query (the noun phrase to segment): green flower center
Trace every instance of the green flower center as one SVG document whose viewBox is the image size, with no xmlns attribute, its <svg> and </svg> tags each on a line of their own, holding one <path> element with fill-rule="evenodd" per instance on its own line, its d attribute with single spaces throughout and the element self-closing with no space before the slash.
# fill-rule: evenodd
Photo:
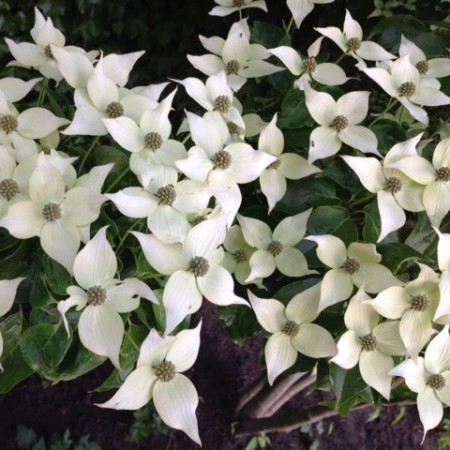
<svg viewBox="0 0 450 450">
<path fill-rule="evenodd" d="M 345 271 L 351 274 L 353 274 L 357 272 L 360 268 L 360 262 L 355 259 L 351 258 L 347 258 L 343 266 L 342 267 Z"/>
<path fill-rule="evenodd" d="M 303 61 L 303 70 L 304 72 L 309 74 L 313 73 L 316 69 L 317 67 L 317 63 L 314 57 L 309 57 Z"/>
<path fill-rule="evenodd" d="M 281 164 L 281 160 L 279 159 L 276 160 L 267 167 L 267 169 L 271 169 L 275 170 L 279 168 Z"/>
<path fill-rule="evenodd" d="M 93 306 L 98 306 L 103 304 L 106 300 L 106 291 L 100 286 L 93 286 L 88 289 L 87 294 L 88 297 L 87 304 Z"/>
<path fill-rule="evenodd" d="M 201 277 L 205 275 L 208 271 L 209 269 L 209 263 L 207 259 L 203 257 L 199 256 L 197 256 L 191 260 L 188 270 L 193 273 L 195 277 Z"/>
<path fill-rule="evenodd" d="M 248 257 L 244 251 L 242 250 L 237 250 L 233 255 L 234 258 L 237 263 L 242 263 L 248 261 Z"/>
<path fill-rule="evenodd" d="M 412 298 L 411 305 L 411 309 L 416 311 L 423 312 L 426 310 L 429 304 L 429 301 L 427 297 L 422 295 L 417 295 Z"/>
<path fill-rule="evenodd" d="M 423 60 L 417 62 L 415 66 L 421 75 L 425 75 L 428 71 L 429 69 L 429 65 L 427 61 Z"/>
<path fill-rule="evenodd" d="M 190 220 L 190 223 L 193 225 L 191 226 L 195 226 L 202 222 L 206 220 L 207 219 L 203 216 L 198 216 Z"/>
<path fill-rule="evenodd" d="M 117 118 L 123 115 L 124 113 L 124 108 L 121 104 L 120 102 L 114 101 L 110 103 L 109 103 L 107 107 L 106 108 L 106 113 L 109 118 Z"/>
<path fill-rule="evenodd" d="M 444 388 L 446 384 L 445 379 L 441 374 L 433 374 L 427 379 L 426 384 L 432 388 L 436 390 L 440 390 Z"/>
<path fill-rule="evenodd" d="M 48 221 L 55 221 L 61 218 L 61 210 L 59 205 L 55 203 L 49 203 L 44 206 L 42 210 L 42 214 L 45 220 Z"/>
<path fill-rule="evenodd" d="M 351 52 L 355 52 L 359 50 L 361 46 L 361 40 L 358 38 L 350 38 L 346 43 L 348 51 Z"/>
<path fill-rule="evenodd" d="M 402 96 L 408 98 L 414 94 L 415 93 L 416 87 L 414 83 L 410 82 L 405 82 L 401 84 L 399 88 L 399 96 Z"/>
<path fill-rule="evenodd" d="M 244 0 L 233 0 L 233 7 L 242 7 L 244 4 Z"/>
<path fill-rule="evenodd" d="M 385 189 L 385 190 L 391 193 L 392 194 L 398 193 L 402 188 L 402 184 L 401 180 L 397 177 L 390 177 L 386 180 Z"/>
<path fill-rule="evenodd" d="M 220 169 L 224 170 L 230 167 L 232 160 L 231 154 L 224 150 L 222 150 L 216 153 L 215 153 L 211 160 L 212 160 L 215 169 Z"/>
<path fill-rule="evenodd" d="M 16 181 L 12 179 L 5 179 L 0 182 L 0 195 L 8 201 L 10 201 L 14 196 L 20 192 L 19 187 Z"/>
<path fill-rule="evenodd" d="M 162 382 L 168 382 L 172 380 L 175 376 L 175 367 L 173 363 L 169 361 L 165 361 L 158 365 L 155 369 L 155 373 L 158 379 Z"/>
<path fill-rule="evenodd" d="M 54 60 L 55 59 L 52 52 L 50 44 L 47 44 L 44 49 L 45 55 L 47 59 L 49 59 Z"/>
<path fill-rule="evenodd" d="M 270 253 L 275 257 L 281 253 L 283 249 L 283 245 L 278 241 L 274 240 L 268 245 L 267 250 Z"/>
<path fill-rule="evenodd" d="M 330 125 L 330 127 L 334 128 L 338 132 L 342 131 L 344 129 L 348 126 L 348 119 L 343 115 L 337 115 L 333 120 Z"/>
<path fill-rule="evenodd" d="M 158 132 L 149 132 L 149 134 L 148 132 L 144 138 L 145 145 L 145 149 L 146 148 L 153 151 L 158 149 L 162 146 L 163 140 L 161 136 Z"/>
<path fill-rule="evenodd" d="M 11 114 L 5 114 L 0 117 L 0 126 L 6 134 L 8 134 L 16 130 L 18 126 L 18 122 L 15 116 Z"/>
<path fill-rule="evenodd" d="M 440 167 L 436 172 L 436 180 L 438 181 L 442 181 L 446 182 L 450 181 L 450 168 L 448 167 Z"/>
<path fill-rule="evenodd" d="M 231 105 L 231 101 L 229 97 L 228 97 L 224 95 L 217 97 L 215 100 L 214 110 L 216 110 L 222 113 L 227 113 Z"/>
<path fill-rule="evenodd" d="M 362 350 L 367 351 L 373 351 L 375 350 L 377 345 L 377 341 L 375 337 L 371 334 L 361 337 L 360 340 Z"/>
<path fill-rule="evenodd" d="M 47 146 L 45 146 L 41 148 L 41 152 L 46 155 L 50 155 L 51 151 L 51 148 Z"/>
<path fill-rule="evenodd" d="M 231 135 L 237 135 L 241 134 L 243 130 L 237 125 L 235 123 L 231 122 L 227 122 L 227 124 L 228 130 Z"/>
<path fill-rule="evenodd" d="M 238 61 L 236 60 L 230 60 L 226 65 L 225 71 L 227 75 L 236 74 L 237 74 L 240 68 L 240 65 Z"/>
<path fill-rule="evenodd" d="M 170 184 L 163 187 L 159 188 L 156 194 L 156 196 L 159 200 L 158 204 L 167 205 L 171 206 L 175 200 L 176 198 L 176 192 L 173 185 Z"/>
<path fill-rule="evenodd" d="M 297 335 L 299 331 L 300 327 L 299 326 L 295 321 L 292 321 L 288 320 L 281 331 L 289 337 L 293 337 Z"/>
</svg>

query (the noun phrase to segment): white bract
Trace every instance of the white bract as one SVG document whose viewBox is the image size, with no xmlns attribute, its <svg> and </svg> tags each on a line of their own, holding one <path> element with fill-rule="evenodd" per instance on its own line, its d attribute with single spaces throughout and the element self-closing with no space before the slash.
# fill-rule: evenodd
<svg viewBox="0 0 450 450">
<path fill-rule="evenodd" d="M 257 317 L 258 321 L 265 330 L 272 334 L 265 345 L 265 359 L 267 367 L 269 385 L 272 385 L 276 378 L 295 363 L 299 352 L 312 358 L 321 358 L 333 356 L 337 353 L 336 345 L 332 336 L 325 328 L 312 323 L 318 316 L 317 310 L 319 299 L 320 285 L 316 284 L 294 296 L 285 307 L 281 302 L 275 299 L 265 299 L 257 297 L 248 290 L 248 297 Z"/>
<path fill-rule="evenodd" d="M 304 85 L 314 80 L 324 85 L 335 86 L 344 84 L 348 79 L 342 68 L 335 64 L 331 63 L 317 63 L 315 58 L 318 54 L 320 49 L 320 45 L 323 38 L 319 38 L 309 47 L 307 53 L 309 57 L 303 60 L 299 54 L 292 47 L 282 46 L 267 50 L 272 54 L 278 57 L 293 75 L 299 76 L 294 85 L 300 89 L 304 90 Z"/>
<path fill-rule="evenodd" d="M 396 144 L 389 150 L 382 162 L 375 158 L 347 156 L 341 156 L 357 175 L 364 187 L 369 191 L 377 195 L 377 203 L 381 221 L 381 231 L 377 242 L 382 241 L 387 235 L 403 226 L 407 220 L 404 210 L 415 212 L 424 211 L 424 206 L 422 202 L 424 187 L 404 174 L 398 167 L 408 167 L 408 164 L 403 162 L 405 157 L 408 162 L 408 157 L 416 155 L 416 147 L 421 137 L 421 133 L 413 138 Z"/>
<path fill-rule="evenodd" d="M 380 316 L 370 305 L 370 298 L 361 287 L 357 293 L 350 301 L 344 316 L 345 325 L 348 329 L 340 338 L 337 344 L 338 354 L 330 360 L 345 369 L 350 369 L 359 363 L 359 368 L 362 378 L 367 384 L 375 389 L 388 400 L 390 396 L 392 375 L 390 371 L 395 366 L 391 355 L 399 356 L 405 354 L 405 349 L 399 334 L 399 321 L 390 321 L 379 323 Z"/>
<path fill-rule="evenodd" d="M 257 8 L 267 12 L 267 8 L 265 0 L 213 0 L 220 6 L 215 6 L 209 13 L 210 15 L 223 17 L 233 13 L 234 12 L 249 8 Z"/>
<path fill-rule="evenodd" d="M 97 355 L 108 357 L 117 369 L 120 369 L 119 356 L 124 333 L 124 326 L 123 321 L 119 314 L 129 312 L 137 308 L 141 297 L 145 298 L 156 303 L 158 302 L 152 290 L 143 282 L 135 278 L 131 278 L 121 281 L 115 277 L 117 270 L 117 261 L 113 250 L 106 237 L 106 227 L 102 227 L 97 233 L 76 256 L 73 265 L 73 274 L 79 286 L 71 286 L 67 288 L 68 299 L 58 302 L 57 307 L 62 316 L 67 333 L 70 335 L 70 329 L 66 314 L 73 306 L 82 311 L 78 321 L 78 332 L 82 345 Z"/>
<path fill-rule="evenodd" d="M 424 357 L 419 357 L 415 363 L 412 359 L 408 359 L 402 362 L 389 372 L 391 375 L 403 377 L 408 388 L 417 394 L 417 407 L 420 419 L 424 428 L 423 440 L 425 438 L 427 431 L 437 426 L 443 418 L 443 404 L 450 407 L 450 345 L 449 326 L 447 325 L 442 329 L 438 335 L 431 340 L 426 349 Z"/>
<path fill-rule="evenodd" d="M 304 19 L 313 9 L 316 4 L 324 4 L 331 3 L 335 0 L 287 0 L 287 5 L 293 17 L 296 27 L 299 28 Z"/>
<path fill-rule="evenodd" d="M 181 331 L 175 336 L 168 336 L 160 337 L 156 331 L 152 330 L 142 344 L 136 368 L 128 375 L 123 384 L 111 399 L 104 403 L 96 405 L 105 408 L 111 408 L 121 410 L 136 410 L 145 406 L 152 398 L 156 410 L 163 421 L 170 427 L 184 431 L 192 440 L 201 445 L 195 412 L 199 401 L 197 392 L 191 381 L 181 373 L 192 368 L 199 352 L 201 321 L 195 329 Z"/>
<path fill-rule="evenodd" d="M 206 220 L 193 227 L 189 232 L 183 244 L 167 244 L 160 241 L 155 236 L 136 232 L 132 232 L 139 241 L 147 260 L 159 273 L 170 276 L 165 286 L 163 294 L 163 303 L 166 314 L 166 334 L 170 334 L 175 328 L 188 314 L 192 314 L 199 310 L 203 297 L 215 304 L 223 306 L 234 304 L 248 305 L 244 299 L 234 294 L 234 280 L 228 271 L 220 265 L 224 255 L 223 249 L 219 246 L 223 243 L 226 233 L 226 216 L 220 216 Z"/>
<path fill-rule="evenodd" d="M 15 279 L 7 280 L 0 280 L 0 317 L 4 316 L 11 308 L 13 305 L 17 290 L 19 284 L 26 278 L 20 277 Z M 0 331 L 0 359 L 3 352 L 3 337 Z M 0 361 L 0 371 L 3 371 L 3 367 Z"/>
<path fill-rule="evenodd" d="M 441 233 L 436 227 L 435 230 L 439 238 L 437 250 L 437 256 L 438 266 L 441 273 L 439 283 L 440 297 L 440 301 L 434 317 L 434 320 L 438 323 L 446 324 L 450 323 L 450 234 L 446 233 Z"/>
<path fill-rule="evenodd" d="M 347 9 L 342 32 L 338 27 L 314 28 L 320 33 L 335 42 L 343 52 L 356 58 L 357 60 L 382 61 L 396 58 L 396 56 L 386 51 L 378 44 L 372 41 L 363 41 L 363 31 L 359 23 L 353 19 L 349 11 Z"/>
<path fill-rule="evenodd" d="M 250 282 L 258 278 L 265 278 L 269 276 L 277 269 L 283 274 L 290 277 L 301 277 L 310 274 L 317 273 L 308 269 L 306 258 L 295 246 L 303 239 L 306 231 L 306 225 L 312 209 L 306 211 L 292 216 L 287 217 L 278 223 L 273 232 L 267 224 L 257 219 L 238 215 L 238 221 L 241 227 L 246 242 L 251 246 L 257 248 L 250 258 L 249 263 L 251 270 L 250 274 L 245 281 Z"/>
<path fill-rule="evenodd" d="M 319 307 L 319 311 L 346 299 L 350 297 L 355 286 L 359 288 L 364 287 L 365 291 L 372 293 L 377 293 L 389 287 L 401 285 L 400 281 L 394 276 L 388 268 L 381 264 L 382 257 L 377 251 L 374 244 L 353 242 L 347 248 L 342 240 L 332 235 L 307 236 L 306 239 L 317 243 L 317 256 L 325 265 L 331 268 L 324 276 L 321 285 L 321 291 Z"/>
<path fill-rule="evenodd" d="M 373 153 L 380 156 L 377 146 L 378 142 L 375 134 L 369 129 L 358 124 L 364 120 L 368 112 L 368 102 L 370 91 L 357 91 L 344 94 L 336 102 L 330 94 L 316 91 L 306 84 L 304 88 L 307 109 L 313 118 L 320 126 L 312 131 L 310 136 L 309 159 L 310 163 L 336 154 L 344 143 L 365 153 Z"/>
<path fill-rule="evenodd" d="M 225 71 L 229 86 L 236 92 L 244 85 L 248 78 L 254 78 L 266 76 L 280 71 L 284 69 L 264 61 L 272 55 L 260 44 L 250 44 L 250 30 L 246 19 L 239 22 L 234 23 L 231 27 L 226 40 L 216 36 L 215 37 L 207 38 L 200 36 L 200 40 L 204 48 L 213 53 L 200 56 L 187 55 L 188 60 L 197 69 L 208 76 L 215 75 L 222 71 Z"/>
</svg>

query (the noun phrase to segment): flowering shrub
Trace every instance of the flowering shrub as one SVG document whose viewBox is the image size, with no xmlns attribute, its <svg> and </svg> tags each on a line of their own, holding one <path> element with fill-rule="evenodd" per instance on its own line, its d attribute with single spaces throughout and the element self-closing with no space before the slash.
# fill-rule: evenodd
<svg viewBox="0 0 450 450">
<path fill-rule="evenodd" d="M 129 75 L 144 53 L 108 54 L 67 45 L 65 36 L 36 8 L 30 43 L 4 38 L 12 56 L 10 74 L 0 80 L 0 392 L 4 393 L 35 372 L 53 382 L 72 380 L 109 360 L 114 371 L 99 389 L 119 388 L 113 396 L 99 407 L 137 410 L 152 400 L 162 420 L 201 444 L 196 415 L 199 394 L 184 372 L 192 367 L 200 350 L 201 304 L 208 300 L 227 312 L 227 329 L 242 340 L 257 332 L 268 332 L 264 352 L 269 384 L 293 374 L 304 384 L 326 386 L 336 395 L 330 406 L 343 415 L 362 402 L 378 406 L 390 400 L 415 399 L 425 433 L 441 423 L 444 405 L 450 405 L 450 131 L 448 120 L 450 62 L 444 39 L 434 41 L 430 52 L 404 35 L 387 48 L 372 40 L 384 32 L 383 21 L 371 35 L 346 11 L 343 25 L 317 28 L 318 35 L 298 49 L 291 39 L 312 9 L 333 0 L 287 0 L 292 19 L 284 29 L 251 22 L 252 7 L 267 12 L 265 1 L 217 0 L 210 15 L 235 17 L 226 37 L 199 37 L 208 54 L 187 58 L 202 75 L 145 86 L 128 86 Z M 179 121 L 169 118 L 181 89 L 193 100 Z M 432 32 L 421 24 L 424 43 Z M 408 389 L 398 388 L 404 379 Z"/>
</svg>

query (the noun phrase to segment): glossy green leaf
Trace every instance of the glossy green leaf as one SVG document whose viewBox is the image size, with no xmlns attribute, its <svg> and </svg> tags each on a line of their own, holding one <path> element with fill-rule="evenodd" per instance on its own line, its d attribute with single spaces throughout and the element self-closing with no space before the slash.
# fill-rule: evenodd
<svg viewBox="0 0 450 450">
<path fill-rule="evenodd" d="M 403 128 L 398 124 L 390 120 L 382 119 L 371 128 L 377 137 L 378 141 L 378 149 L 381 153 L 386 154 L 396 143 L 407 140 L 407 136 Z"/>
<path fill-rule="evenodd" d="M 418 252 L 406 244 L 395 242 L 397 243 L 382 243 L 377 246 L 377 250 L 382 256 L 382 263 L 390 269 L 394 273 L 398 273 L 403 265 L 408 262 L 414 262 L 418 260 L 428 263 L 433 263 L 432 259 L 425 257 L 422 253 Z"/>
</svg>

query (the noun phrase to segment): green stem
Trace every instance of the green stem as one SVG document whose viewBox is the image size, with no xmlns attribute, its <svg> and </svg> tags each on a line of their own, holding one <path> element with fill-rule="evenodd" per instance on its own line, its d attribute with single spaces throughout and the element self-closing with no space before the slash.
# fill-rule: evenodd
<svg viewBox="0 0 450 450">
<path fill-rule="evenodd" d="M 91 145 L 85 154 L 80 164 L 79 170 L 81 173 L 82 168 L 83 168 L 86 161 L 93 149 L 97 144 L 100 138 L 100 136 L 97 136 L 93 141 Z"/>
<path fill-rule="evenodd" d="M 45 78 L 43 82 L 42 87 L 39 94 L 37 105 L 38 107 L 42 107 L 43 106 L 46 94 L 46 90 L 48 87 L 49 79 L 47 78 Z"/>
<path fill-rule="evenodd" d="M 239 16 L 241 22 L 242 20 L 242 11 L 240 7 L 239 9 Z"/>
<path fill-rule="evenodd" d="M 140 352 L 140 348 L 139 347 L 131 337 L 129 333 L 128 332 L 127 330 L 125 333 L 125 334 L 133 346 L 138 352 L 138 353 Z"/>
<path fill-rule="evenodd" d="M 398 123 L 401 127 L 403 113 L 404 109 L 404 108 L 403 104 L 400 108 Z"/>
<path fill-rule="evenodd" d="M 129 171 L 129 167 L 127 167 L 111 184 L 106 190 L 107 193 L 111 192 L 112 188 L 116 186 L 121 180 Z"/>
<path fill-rule="evenodd" d="M 125 240 L 130 232 L 136 227 L 141 224 L 139 220 L 135 220 L 132 224 L 126 231 L 120 241 L 115 251 L 116 255 L 119 255 L 121 251 Z"/>
<path fill-rule="evenodd" d="M 338 65 L 344 58 L 347 54 L 348 53 L 343 53 L 335 62 L 334 64 Z"/>
<path fill-rule="evenodd" d="M 395 99 L 391 98 L 387 106 L 383 112 L 379 115 L 369 124 L 368 128 L 370 128 L 377 122 L 382 119 L 385 114 L 389 111 L 396 105 L 398 101 Z"/>
<path fill-rule="evenodd" d="M 289 22 L 287 27 L 286 28 L 285 32 L 287 33 L 285 34 L 289 34 L 294 22 L 294 17 L 291 17 L 290 22 Z"/>
<path fill-rule="evenodd" d="M 188 133 L 184 139 L 183 139 L 182 143 L 183 145 L 187 143 L 186 142 L 191 138 L 191 133 Z"/>
</svg>

